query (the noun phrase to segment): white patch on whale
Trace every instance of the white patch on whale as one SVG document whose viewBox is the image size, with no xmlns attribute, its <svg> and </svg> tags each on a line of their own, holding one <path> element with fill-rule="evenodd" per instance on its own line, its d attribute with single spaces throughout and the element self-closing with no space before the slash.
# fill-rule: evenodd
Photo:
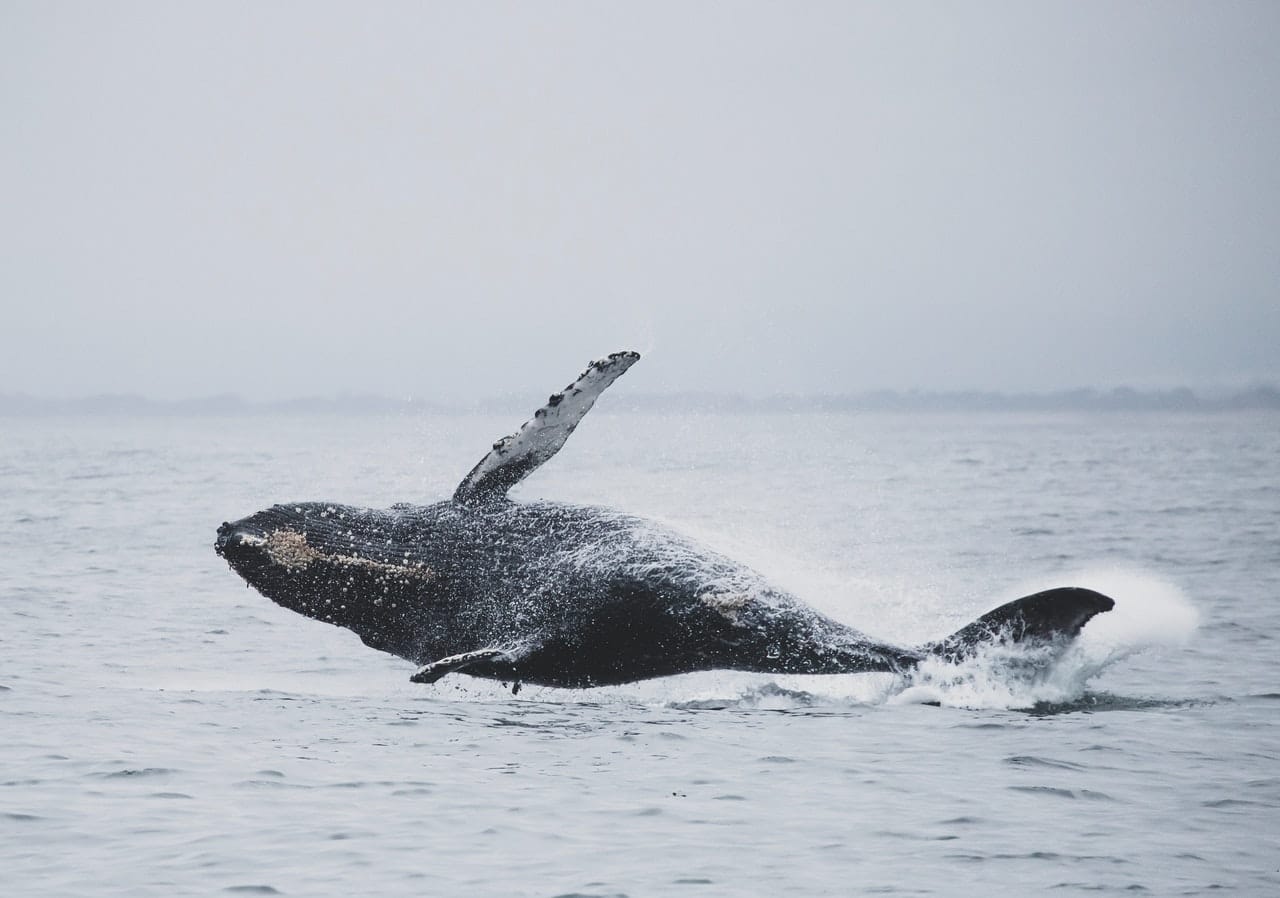
<svg viewBox="0 0 1280 898">
<path fill-rule="evenodd" d="M 310 545 L 305 534 L 289 529 L 282 528 L 271 531 L 265 538 L 244 534 L 240 537 L 245 544 L 261 546 L 272 563 L 279 565 L 290 571 L 305 570 L 312 562 L 320 561 L 344 567 L 356 567 L 390 576 L 428 580 L 434 579 L 436 574 L 429 566 L 417 561 L 395 564 L 351 555 L 324 553 Z"/>
<path fill-rule="evenodd" d="M 741 620 L 740 613 L 752 602 L 752 597 L 744 593 L 722 592 L 705 593 L 698 598 L 701 602 L 719 613 L 735 626 L 744 626 Z"/>
</svg>

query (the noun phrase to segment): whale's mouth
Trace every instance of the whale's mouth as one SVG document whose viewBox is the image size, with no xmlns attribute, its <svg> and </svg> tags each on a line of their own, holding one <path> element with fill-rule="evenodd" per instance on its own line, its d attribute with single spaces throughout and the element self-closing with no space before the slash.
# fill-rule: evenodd
<svg viewBox="0 0 1280 898">
<path fill-rule="evenodd" d="M 298 554 L 296 547 L 291 556 L 286 549 L 283 553 L 277 547 L 281 540 L 272 538 L 272 533 L 289 533 L 294 537 L 294 541 L 306 545 L 305 535 L 290 530 L 280 529 L 268 530 L 254 522 L 254 517 L 235 522 L 225 522 L 218 528 L 214 546 L 215 552 L 239 570 L 238 563 L 253 560 L 269 561 L 277 564 L 281 560 L 271 556 L 278 555 L 294 560 Z"/>
<path fill-rule="evenodd" d="M 271 564 L 293 569 L 303 569 L 313 558 L 314 536 L 322 532 L 308 513 L 309 507 L 302 505 L 276 505 L 235 521 L 224 522 L 217 528 L 214 551 L 240 571 L 238 563 L 251 562 Z"/>
<path fill-rule="evenodd" d="M 244 549 L 260 544 L 264 538 L 260 532 L 245 526 L 245 522 L 224 522 L 218 527 L 214 548 L 217 555 L 234 564 L 237 559 L 242 556 Z"/>
<path fill-rule="evenodd" d="M 213 548 L 237 573 L 252 585 L 262 588 L 259 579 L 299 572 L 306 569 L 319 555 L 308 542 L 306 529 L 300 515 L 290 515 L 280 508 L 272 508 L 236 521 L 224 522 L 218 527 Z"/>
<path fill-rule="evenodd" d="M 223 522 L 218 528 L 214 547 L 216 554 L 226 559 L 240 541 L 242 535 L 235 524 Z"/>
<path fill-rule="evenodd" d="M 358 573 L 378 578 L 380 583 L 392 579 L 403 581 L 427 582 L 437 578 L 434 569 L 419 559 L 411 558 L 408 553 L 397 553 L 383 544 L 350 537 L 342 541 L 327 539 L 325 531 L 313 532 L 300 510 L 292 518 L 275 507 L 236 522 L 224 522 L 218 529 L 213 549 L 243 577 L 257 587 L 256 578 L 264 576 L 284 576 L 327 569 L 336 576 L 348 576 Z"/>
<path fill-rule="evenodd" d="M 306 534 L 292 529 L 278 528 L 260 534 L 249 530 L 239 529 L 235 525 L 224 523 L 219 529 L 214 552 L 232 561 L 237 549 L 253 549 L 263 554 L 269 562 L 291 572 L 306 569 L 313 561 L 328 560 L 327 556 L 315 549 L 308 543 Z"/>
</svg>

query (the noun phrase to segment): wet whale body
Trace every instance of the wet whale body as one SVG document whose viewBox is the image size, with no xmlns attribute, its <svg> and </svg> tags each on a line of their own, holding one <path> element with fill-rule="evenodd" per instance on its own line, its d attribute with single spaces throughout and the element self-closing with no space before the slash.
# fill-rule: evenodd
<svg viewBox="0 0 1280 898">
<path fill-rule="evenodd" d="M 1048 590 L 1000 606 L 949 637 L 918 647 L 889 645 L 818 612 L 748 568 L 651 521 L 609 509 L 548 502 L 513 503 L 507 491 L 558 452 L 601 393 L 640 358 L 622 351 L 595 362 L 562 392 L 554 394 L 519 431 L 497 442 L 445 502 L 379 510 L 321 502 L 283 503 L 218 528 L 215 549 L 249 585 L 285 608 L 353 631 L 369 646 L 419 664 L 412 681 L 429 684 L 454 671 L 509 682 L 581 689 L 704 670 L 727 669 L 780 674 L 838 674 L 877 671 L 908 672 L 929 656 L 957 661 L 997 641 L 1053 650 L 1066 645 L 1093 615 L 1113 608 L 1111 598 L 1077 586 Z"/>
</svg>

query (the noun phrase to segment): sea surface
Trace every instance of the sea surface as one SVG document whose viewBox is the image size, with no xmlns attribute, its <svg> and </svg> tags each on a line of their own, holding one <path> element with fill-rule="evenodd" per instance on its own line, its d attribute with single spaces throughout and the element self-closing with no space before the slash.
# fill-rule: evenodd
<svg viewBox="0 0 1280 898">
<path fill-rule="evenodd" d="M 212 550 L 216 526 L 281 500 L 325 500 L 373 506 L 440 500 L 515 420 L 501 416 L 0 418 L 0 894 L 9 896 L 348 895 L 479 896 L 777 896 L 781 895 L 1280 894 L 1280 415 L 1271 414 L 687 415 L 612 414 L 602 408 L 514 495 L 605 505 L 652 517 L 748 564 L 828 613 L 874 635 L 912 644 L 947 634 L 1000 602 L 1050 585 L 1087 585 L 1117 598 L 1052 670 L 1019 680 L 982 666 L 907 679 L 884 674 L 808 678 L 708 673 L 588 691 L 503 687 L 457 674 L 428 687 L 409 683 L 412 664 L 365 648 L 353 634 L 290 613 L 248 589 Z"/>
</svg>

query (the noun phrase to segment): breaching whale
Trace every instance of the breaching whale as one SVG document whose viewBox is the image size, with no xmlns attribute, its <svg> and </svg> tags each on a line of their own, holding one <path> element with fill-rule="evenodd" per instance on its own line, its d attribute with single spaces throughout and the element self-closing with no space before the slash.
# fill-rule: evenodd
<svg viewBox="0 0 1280 898">
<path fill-rule="evenodd" d="M 879 671 L 907 672 L 929 656 L 958 661 L 987 643 L 1006 642 L 1048 647 L 1065 646 L 1094 614 L 1112 609 L 1112 598 L 1076 586 L 1048 590 L 1002 605 L 950 636 L 922 646 L 898 646 L 878 641 L 813 609 L 751 570 L 654 522 L 605 508 L 509 500 L 508 491 L 558 452 L 601 393 L 640 358 L 635 352 L 619 352 L 597 361 L 513 434 L 498 441 L 461 482 L 450 500 L 424 506 L 398 505 L 382 510 L 319 502 L 282 503 L 218 528 L 215 549 L 245 581 L 273 601 L 306 616 L 352 630 L 370 647 L 408 659 L 421 667 L 410 679 L 429 684 L 454 671 L 509 682 L 581 689 L 717 668 L 780 674 L 834 674 Z"/>
</svg>

